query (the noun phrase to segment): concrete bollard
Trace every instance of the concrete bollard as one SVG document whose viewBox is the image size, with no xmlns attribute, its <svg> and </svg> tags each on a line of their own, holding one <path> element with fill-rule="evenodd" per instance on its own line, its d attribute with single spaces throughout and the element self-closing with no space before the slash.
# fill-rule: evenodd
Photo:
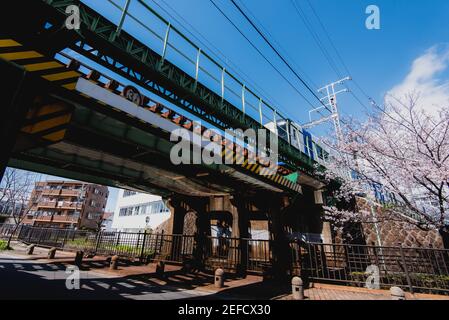
<svg viewBox="0 0 449 320">
<path fill-rule="evenodd" d="M 55 247 L 51 248 L 48 252 L 48 259 L 54 259 L 56 254 L 57 249 Z"/>
<path fill-rule="evenodd" d="M 165 267 L 165 262 L 163 261 L 159 261 L 156 266 L 156 273 L 158 276 L 162 276 L 164 275 Z"/>
<path fill-rule="evenodd" d="M 224 284 L 224 277 L 225 277 L 223 269 L 219 268 L 215 271 L 214 283 L 216 288 L 223 288 Z"/>
<path fill-rule="evenodd" d="M 406 300 L 404 291 L 401 288 L 397 287 L 392 287 L 390 288 L 391 300 Z"/>
<path fill-rule="evenodd" d="M 113 255 L 115 256 L 112 256 L 110 263 L 110 269 L 113 270 L 117 270 L 118 268 L 119 257 L 117 255 Z"/>
<path fill-rule="evenodd" d="M 75 265 L 80 266 L 81 266 L 84 254 L 84 252 L 82 251 L 78 251 L 76 252 L 75 261 Z"/>
<path fill-rule="evenodd" d="M 26 250 L 27 254 L 28 255 L 32 255 L 34 251 L 35 246 L 36 245 L 32 244 L 28 246 Z"/>
<path fill-rule="evenodd" d="M 292 295 L 294 300 L 303 300 L 304 298 L 304 291 L 303 282 L 301 278 L 297 276 L 293 277 L 291 282 L 292 286 Z"/>
</svg>

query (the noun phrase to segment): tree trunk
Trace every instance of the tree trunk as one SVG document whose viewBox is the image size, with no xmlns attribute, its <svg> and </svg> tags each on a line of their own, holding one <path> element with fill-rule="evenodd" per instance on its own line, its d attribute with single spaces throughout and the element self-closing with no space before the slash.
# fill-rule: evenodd
<svg viewBox="0 0 449 320">
<path fill-rule="evenodd" d="M 12 240 L 13 237 L 21 224 L 19 222 L 15 227 L 13 231 L 8 238 L 7 244 L 6 247 L 8 250 L 13 249 L 10 246 L 10 244 Z"/>
</svg>

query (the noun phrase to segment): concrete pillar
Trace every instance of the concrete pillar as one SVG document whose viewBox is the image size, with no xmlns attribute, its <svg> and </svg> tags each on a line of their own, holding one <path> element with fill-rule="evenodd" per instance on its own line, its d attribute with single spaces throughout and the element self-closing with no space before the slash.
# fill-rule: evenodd
<svg viewBox="0 0 449 320">
<path fill-rule="evenodd" d="M 163 261 L 159 261 L 156 266 L 156 274 L 157 276 L 162 277 L 164 275 L 165 267 L 165 262 Z"/>
<path fill-rule="evenodd" d="M 208 252 L 210 248 L 210 242 L 208 238 L 211 233 L 209 202 L 208 198 L 204 199 L 197 199 L 189 203 L 190 207 L 195 210 L 196 214 L 196 224 L 195 245 L 194 252 L 195 262 L 198 263 L 198 267 L 202 267 L 204 265 Z"/>
<path fill-rule="evenodd" d="M 269 226 L 272 243 L 272 250 L 273 260 L 272 277 L 282 281 L 286 279 L 290 270 L 291 263 L 291 254 L 288 240 L 285 235 L 283 214 L 285 214 L 284 210 L 288 205 L 288 198 L 278 198 L 269 203 L 268 206 Z"/>
<path fill-rule="evenodd" d="M 51 248 L 48 252 L 48 259 L 54 259 L 56 254 L 57 249 L 53 247 L 54 248 Z"/>
<path fill-rule="evenodd" d="M 112 270 L 116 270 L 118 269 L 119 257 L 117 255 L 113 255 L 115 256 L 112 256 L 110 263 L 110 269 Z"/>
<path fill-rule="evenodd" d="M 34 251 L 35 246 L 36 245 L 32 244 L 28 246 L 26 250 L 27 254 L 28 255 L 32 255 Z"/>
<path fill-rule="evenodd" d="M 167 232 L 167 234 L 183 234 L 184 220 L 184 218 L 186 213 L 186 209 L 183 205 L 182 201 L 176 197 L 168 198 L 167 205 L 171 213 L 169 220 L 169 226 Z"/>
<path fill-rule="evenodd" d="M 303 282 L 301 278 L 296 276 L 294 277 L 293 277 L 291 282 L 292 286 L 292 292 L 293 300 L 303 300 L 304 298 L 304 291 Z"/>
<path fill-rule="evenodd" d="M 391 300 L 406 300 L 404 291 L 401 288 L 397 287 L 392 287 L 390 288 Z"/>
<path fill-rule="evenodd" d="M 216 288 L 223 288 L 224 284 L 224 279 L 225 275 L 224 274 L 224 270 L 220 268 L 219 268 L 215 270 L 214 284 Z"/>
<path fill-rule="evenodd" d="M 166 250 L 170 250 L 170 252 L 163 252 L 171 257 L 175 256 L 180 252 L 182 244 L 182 236 L 185 232 L 184 227 L 184 221 L 186 214 L 186 209 L 185 205 L 182 200 L 178 197 L 173 196 L 167 201 L 167 205 L 171 213 L 169 220 L 169 223 L 167 233 L 163 238 L 163 248 L 166 248 Z"/>
<path fill-rule="evenodd" d="M 229 257 L 234 260 L 237 273 L 244 275 L 246 274 L 248 255 L 248 245 L 247 240 L 241 240 L 244 239 L 248 239 L 249 235 L 248 233 L 249 225 L 249 212 L 248 205 L 250 204 L 241 197 L 233 196 L 226 199 L 228 207 L 233 219 L 232 226 L 232 238 L 237 238 L 238 240 L 232 241 L 230 250 Z"/>
<path fill-rule="evenodd" d="M 81 266 L 84 254 L 84 252 L 82 251 L 77 251 L 76 254 L 74 264 L 78 266 L 78 267 Z"/>
</svg>

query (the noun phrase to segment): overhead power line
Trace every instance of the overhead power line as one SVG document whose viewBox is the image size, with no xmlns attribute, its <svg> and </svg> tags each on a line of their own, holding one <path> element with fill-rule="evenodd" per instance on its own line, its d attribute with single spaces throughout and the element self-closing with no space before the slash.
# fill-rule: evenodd
<svg viewBox="0 0 449 320">
<path fill-rule="evenodd" d="M 308 19 L 305 13 L 299 4 L 294 0 L 290 0 L 294 8 L 296 13 L 302 21 L 311 35 L 318 47 L 327 61 L 329 65 L 334 71 L 338 78 L 343 78 L 342 74 L 338 68 L 337 65 L 318 35 L 315 31 L 312 24 Z"/>
<path fill-rule="evenodd" d="M 290 62 L 295 68 L 301 72 L 301 73 L 314 88 L 318 89 L 319 87 L 311 78 L 295 61 L 288 53 L 288 52 L 276 39 L 257 17 L 252 12 L 250 8 L 242 1 L 243 2 L 239 2 L 249 15 L 253 17 L 253 18 L 258 24 L 265 33 L 265 34 L 269 40 L 270 39 L 274 44 L 276 44 L 282 54 L 288 58 Z"/>
<path fill-rule="evenodd" d="M 263 33 L 240 7 L 234 0 L 231 0 L 232 3 L 244 17 L 257 32 L 270 47 L 283 62 L 294 75 L 318 101 L 321 105 L 322 105 L 330 112 L 332 112 L 320 99 L 318 96 L 310 87 L 305 81 L 292 67 L 280 53 L 267 38 Z"/>
<path fill-rule="evenodd" d="M 317 20 L 327 39 L 329 43 L 335 52 L 338 59 L 345 70 L 348 76 L 350 76 L 354 84 L 358 89 L 371 103 L 375 103 L 373 99 L 361 86 L 355 78 L 354 78 L 338 49 L 331 37 L 325 25 L 322 21 L 320 17 L 312 4 L 310 0 L 306 0 L 312 12 Z M 351 91 L 350 92 L 351 94 L 364 108 L 365 106 L 357 96 Z M 296 0 L 292 0 L 293 2 Z"/>
<path fill-rule="evenodd" d="M 172 20 L 176 22 L 188 33 L 198 41 L 198 43 L 206 49 L 227 67 L 227 69 L 231 71 L 243 79 L 249 84 L 255 87 L 257 90 L 265 96 L 263 99 L 271 103 L 279 104 L 279 102 L 270 94 L 265 90 L 236 64 L 229 59 L 221 50 L 210 41 L 197 29 L 186 19 L 170 5 L 167 1 L 161 0 L 152 0 L 155 5 L 156 5 L 169 16 Z M 160 1 L 179 18 L 179 20 L 159 3 Z M 186 24 L 189 28 L 185 28 Z"/>
<path fill-rule="evenodd" d="M 286 78 L 284 74 L 270 61 L 254 43 L 246 36 L 243 32 L 229 17 L 215 2 L 214 0 L 210 0 L 210 1 L 214 6 L 231 24 L 250 44 L 264 59 L 289 85 L 311 106 L 313 107 L 313 105 L 304 95 L 290 80 Z M 287 113 L 284 109 L 283 111 Z"/>
</svg>

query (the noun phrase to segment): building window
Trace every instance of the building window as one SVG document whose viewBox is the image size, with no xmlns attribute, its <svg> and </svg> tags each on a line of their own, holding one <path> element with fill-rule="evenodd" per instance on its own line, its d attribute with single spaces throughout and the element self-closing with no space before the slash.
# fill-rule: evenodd
<svg viewBox="0 0 449 320">
<path fill-rule="evenodd" d="M 88 213 L 88 219 L 92 220 L 96 220 L 100 218 L 101 216 L 101 214 L 99 213 Z"/>
<path fill-rule="evenodd" d="M 136 195 L 137 193 L 137 192 L 129 190 L 124 190 L 123 195 L 123 197 L 127 197 L 129 196 Z"/>
<path fill-rule="evenodd" d="M 168 212 L 169 210 L 161 200 L 157 201 L 151 202 L 148 203 L 135 206 L 120 208 L 119 215 L 120 216 L 144 215 L 152 214 L 156 214 Z"/>
</svg>

